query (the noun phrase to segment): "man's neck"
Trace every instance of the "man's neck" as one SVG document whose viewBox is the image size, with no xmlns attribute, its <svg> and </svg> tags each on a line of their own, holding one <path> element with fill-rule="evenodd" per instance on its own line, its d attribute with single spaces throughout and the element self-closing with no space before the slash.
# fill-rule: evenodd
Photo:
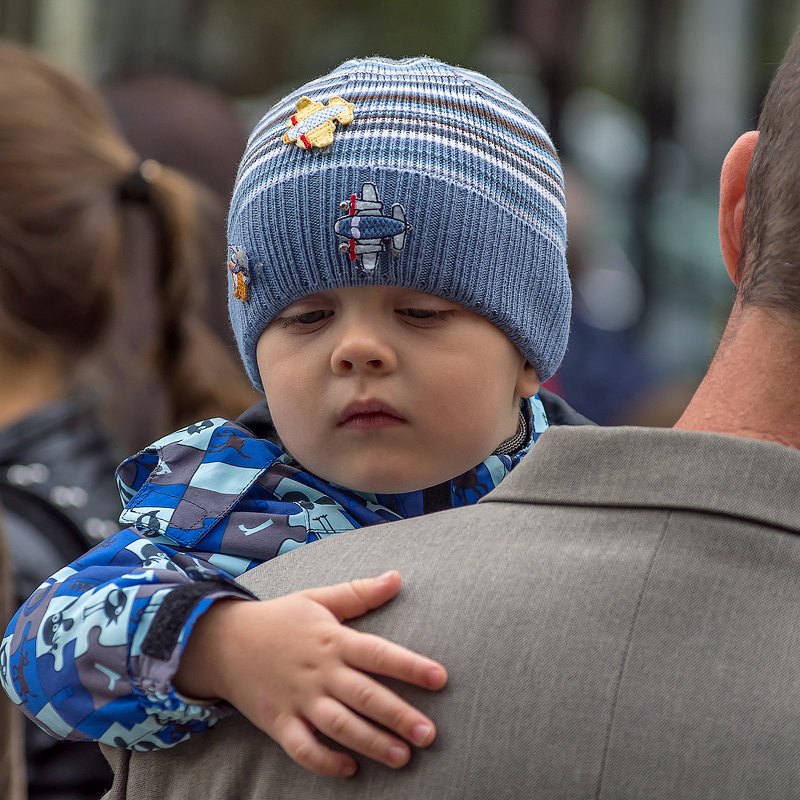
<svg viewBox="0 0 800 800">
<path fill-rule="evenodd" d="M 681 429 L 716 432 L 779 443 L 800 449 L 800 324 L 787 319 L 779 312 L 756 308 L 735 308 L 713 362 L 684 413 L 674 426 Z"/>
</svg>

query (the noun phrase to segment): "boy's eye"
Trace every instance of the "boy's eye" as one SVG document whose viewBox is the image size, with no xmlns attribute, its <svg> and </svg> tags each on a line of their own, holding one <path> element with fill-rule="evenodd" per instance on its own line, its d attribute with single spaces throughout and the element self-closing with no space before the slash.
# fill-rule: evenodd
<svg viewBox="0 0 800 800">
<path fill-rule="evenodd" d="M 328 317 L 332 315 L 333 311 L 319 309 L 299 314 L 292 315 L 287 317 L 280 318 L 281 327 L 286 328 L 294 326 L 312 326 L 323 321 Z"/>
<path fill-rule="evenodd" d="M 413 318 L 421 319 L 424 318 L 436 318 L 439 312 L 430 309 L 416 308 L 411 308 L 407 309 L 403 309 L 401 312 Z"/>
<path fill-rule="evenodd" d="M 450 311 L 425 308 L 403 308 L 395 310 L 399 315 L 405 317 L 410 321 L 415 322 L 430 322 L 443 321 L 454 313 Z"/>
</svg>

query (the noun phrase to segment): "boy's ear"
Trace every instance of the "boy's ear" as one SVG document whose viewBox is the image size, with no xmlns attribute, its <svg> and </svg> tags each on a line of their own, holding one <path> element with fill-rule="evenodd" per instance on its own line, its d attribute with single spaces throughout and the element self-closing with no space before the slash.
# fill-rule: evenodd
<svg viewBox="0 0 800 800">
<path fill-rule="evenodd" d="M 516 385 L 516 393 L 519 397 L 526 398 L 532 397 L 539 390 L 541 383 L 538 374 L 532 365 L 525 359 L 520 368 Z"/>
<path fill-rule="evenodd" d="M 737 267 L 742 244 L 742 223 L 745 204 L 745 192 L 747 173 L 758 138 L 758 131 L 749 131 L 738 138 L 726 156 L 722 168 L 720 184 L 719 228 L 721 251 L 726 268 L 733 282 L 738 285 Z"/>
</svg>

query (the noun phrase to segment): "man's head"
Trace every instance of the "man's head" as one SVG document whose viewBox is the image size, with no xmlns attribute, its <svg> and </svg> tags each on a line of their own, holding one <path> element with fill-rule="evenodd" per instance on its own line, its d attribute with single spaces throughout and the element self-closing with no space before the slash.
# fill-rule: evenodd
<svg viewBox="0 0 800 800">
<path fill-rule="evenodd" d="M 396 61 L 376 58 L 350 61 L 278 102 L 254 129 L 240 166 L 229 213 L 229 311 L 242 358 L 255 385 L 261 386 L 255 347 L 264 328 L 288 305 L 317 292 L 359 286 L 397 286 L 435 295 L 456 303 L 492 322 L 510 339 L 544 381 L 555 371 L 565 351 L 572 297 L 565 261 L 566 225 L 561 168 L 551 141 L 534 115 L 510 94 L 484 76 L 425 58 Z"/>
<path fill-rule="evenodd" d="M 759 120 L 758 133 L 744 134 L 731 151 L 723 169 L 721 201 L 721 222 L 723 249 L 729 269 L 738 285 L 738 301 L 743 308 L 748 306 L 770 308 L 800 319 L 800 149 L 800 126 L 797 121 L 797 110 L 800 105 L 800 34 L 796 33 L 770 86 Z"/>
<path fill-rule="evenodd" d="M 775 442 L 800 448 L 800 416 L 797 412 L 797 386 L 800 379 L 800 165 L 800 128 L 797 109 L 800 102 L 800 33 L 796 33 L 767 92 L 759 122 L 759 130 L 746 132 L 734 143 L 724 161 L 720 182 L 719 235 L 724 263 L 737 288 L 736 301 L 711 366 L 675 427 L 684 429 L 711 431 Z"/>
</svg>

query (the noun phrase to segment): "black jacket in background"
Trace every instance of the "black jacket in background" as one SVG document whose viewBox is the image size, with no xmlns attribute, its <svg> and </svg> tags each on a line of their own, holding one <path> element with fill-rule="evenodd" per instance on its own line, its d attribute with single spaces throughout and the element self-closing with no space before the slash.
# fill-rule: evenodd
<svg viewBox="0 0 800 800">
<path fill-rule="evenodd" d="M 120 527 L 118 521 L 121 505 L 114 477 L 119 455 L 102 426 L 92 401 L 84 397 L 74 397 L 45 408 L 0 431 L 0 481 L 6 485 L 0 492 L 5 506 L 0 512 L 0 524 L 6 536 L 8 553 L 14 576 L 15 611 L 42 581 Z M 26 753 L 29 800 L 97 800 L 110 786 L 114 777 L 97 744 L 55 740 L 25 718 Z"/>
</svg>

